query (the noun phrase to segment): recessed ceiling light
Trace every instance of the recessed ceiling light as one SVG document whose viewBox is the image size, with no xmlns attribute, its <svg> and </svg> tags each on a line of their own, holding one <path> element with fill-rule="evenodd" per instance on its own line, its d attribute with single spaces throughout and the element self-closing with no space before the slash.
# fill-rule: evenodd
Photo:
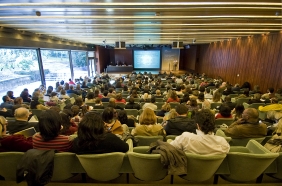
<svg viewBox="0 0 282 186">
<path fill-rule="evenodd" d="M 110 8 L 106 9 L 107 12 L 113 12 L 114 10 Z"/>
</svg>

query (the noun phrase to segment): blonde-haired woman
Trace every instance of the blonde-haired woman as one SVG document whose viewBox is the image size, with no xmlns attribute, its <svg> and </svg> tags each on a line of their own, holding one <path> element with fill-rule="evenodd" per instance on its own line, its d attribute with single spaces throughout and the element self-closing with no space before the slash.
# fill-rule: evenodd
<svg viewBox="0 0 282 186">
<path fill-rule="evenodd" d="M 157 124 L 157 118 L 153 110 L 149 108 L 145 108 L 139 118 L 139 124 L 131 131 L 132 135 L 151 136 L 157 136 L 159 135 L 164 136 L 166 135 L 165 131 L 161 125 Z"/>
<path fill-rule="evenodd" d="M 32 141 L 32 137 L 26 138 L 22 135 L 12 135 L 6 134 L 7 132 L 7 127 L 8 123 L 6 119 L 2 116 L 0 116 L 0 152 L 14 151 L 25 152 L 28 150 L 33 148 Z"/>
</svg>

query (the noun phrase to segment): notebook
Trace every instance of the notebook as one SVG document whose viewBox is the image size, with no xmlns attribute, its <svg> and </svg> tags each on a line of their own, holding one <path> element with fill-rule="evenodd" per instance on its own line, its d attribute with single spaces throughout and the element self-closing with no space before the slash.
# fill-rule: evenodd
<svg viewBox="0 0 282 186">
<path fill-rule="evenodd" d="M 16 133 L 13 134 L 20 134 L 26 136 L 24 137 L 29 137 L 33 136 L 36 132 L 35 128 L 34 127 L 30 127 L 30 128 L 25 129 Z"/>
</svg>

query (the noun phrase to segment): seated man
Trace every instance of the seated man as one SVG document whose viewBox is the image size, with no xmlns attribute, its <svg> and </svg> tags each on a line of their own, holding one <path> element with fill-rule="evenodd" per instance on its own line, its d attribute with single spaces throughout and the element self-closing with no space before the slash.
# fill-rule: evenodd
<svg viewBox="0 0 282 186">
<path fill-rule="evenodd" d="M 1 109 L 5 108 L 8 109 L 12 109 L 14 104 L 10 97 L 6 95 L 7 96 L 3 96 L 2 98 L 3 102 L 0 106 Z"/>
<path fill-rule="evenodd" d="M 273 110 L 278 111 L 282 111 L 282 104 L 280 104 L 279 105 L 278 100 L 277 98 L 273 98 L 271 99 L 270 100 L 271 104 L 269 105 L 263 106 L 259 106 L 258 110 L 264 112 L 270 111 Z"/>
<path fill-rule="evenodd" d="M 177 115 L 175 118 L 168 120 L 166 125 L 164 126 L 165 132 L 166 130 L 167 135 L 180 135 L 184 132 L 187 132 L 196 133 L 196 131 L 197 127 L 194 119 L 191 119 L 187 117 L 188 109 L 185 105 L 181 104 L 180 104 L 176 106 L 176 109 Z"/>
<path fill-rule="evenodd" d="M 70 85 L 70 89 L 68 91 L 67 89 L 67 94 L 72 93 L 77 94 L 75 95 L 80 95 L 80 93 L 78 91 L 74 90 L 74 86 L 72 85 Z"/>
<path fill-rule="evenodd" d="M 135 109 L 140 110 L 140 105 L 139 104 L 134 102 L 134 98 L 132 96 L 131 98 L 130 96 L 129 101 L 125 106 L 125 109 Z"/>
<path fill-rule="evenodd" d="M 151 97 L 151 102 L 149 103 L 145 103 L 142 108 L 144 111 L 145 108 L 149 108 L 155 111 L 156 109 L 157 111 L 157 105 L 155 105 L 155 97 Z"/>
<path fill-rule="evenodd" d="M 10 134 L 13 134 L 20 131 L 31 127 L 35 127 L 35 130 L 38 131 L 38 124 L 36 123 L 29 123 L 28 120 L 30 114 L 28 109 L 21 107 L 15 110 L 15 121 L 10 123 L 10 121 L 7 126 L 7 132 L 8 130 Z"/>
<path fill-rule="evenodd" d="M 213 113 L 210 110 L 206 109 L 202 109 L 201 111 L 197 112 L 195 116 L 195 120 L 197 128 L 196 132 L 198 134 L 194 134 L 189 132 L 183 132 L 181 136 L 176 137 L 174 141 L 173 141 L 169 143 L 178 149 L 188 153 L 203 154 L 225 154 L 229 152 L 230 146 L 226 140 L 223 137 L 219 136 L 215 136 L 213 132 L 215 128 L 215 121 Z"/>
<path fill-rule="evenodd" d="M 249 108 L 245 109 L 242 115 L 242 118 L 233 123 L 224 131 L 226 136 L 228 136 L 234 138 L 256 138 L 263 137 L 267 135 L 267 125 L 263 123 L 259 123 L 259 115 L 257 110 L 253 108 Z"/>
</svg>

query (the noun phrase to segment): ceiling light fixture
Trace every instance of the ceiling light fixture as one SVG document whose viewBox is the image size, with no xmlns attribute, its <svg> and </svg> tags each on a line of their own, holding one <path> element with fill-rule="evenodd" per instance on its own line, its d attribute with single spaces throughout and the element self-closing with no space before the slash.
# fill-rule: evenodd
<svg viewBox="0 0 282 186">
<path fill-rule="evenodd" d="M 36 15 L 39 16 L 41 16 L 41 12 L 40 11 L 36 11 Z"/>
</svg>

